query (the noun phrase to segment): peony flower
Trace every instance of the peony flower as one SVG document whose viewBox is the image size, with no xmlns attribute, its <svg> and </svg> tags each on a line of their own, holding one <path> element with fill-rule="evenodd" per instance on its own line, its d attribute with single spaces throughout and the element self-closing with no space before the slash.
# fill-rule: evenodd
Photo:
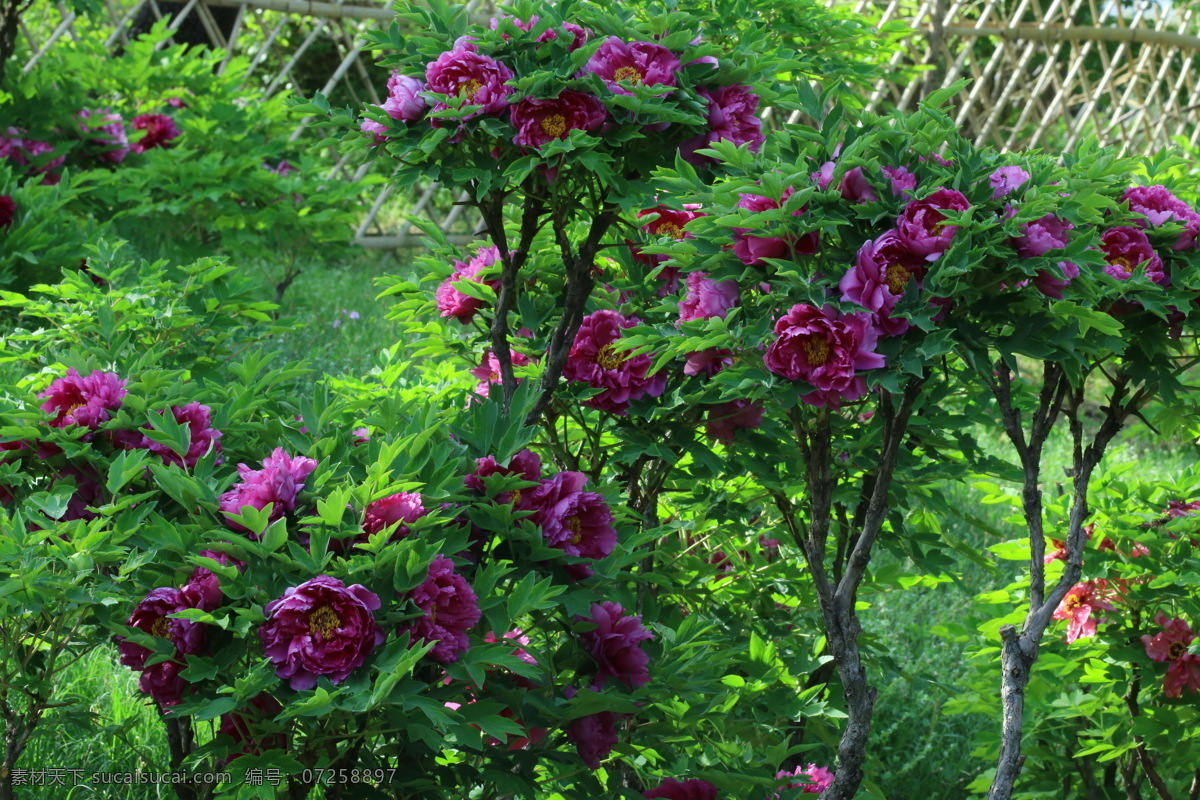
<svg viewBox="0 0 1200 800">
<path fill-rule="evenodd" d="M 438 556 L 431 564 L 425 581 L 407 596 L 426 614 L 401 626 L 400 631 L 409 631 L 415 640 L 433 641 L 438 642 L 428 654 L 436 661 L 447 664 L 457 661 L 460 655 L 468 650 L 470 645 L 466 632 L 478 623 L 481 615 L 475 593 L 463 577 L 455 573 L 453 562 L 444 556 Z"/>
<path fill-rule="evenodd" d="M 614 677 L 632 688 L 646 684 L 650 678 L 648 670 L 649 657 L 640 646 L 643 641 L 655 639 L 654 635 L 644 628 L 639 615 L 627 615 L 620 604 L 607 601 L 598 604 L 592 603 L 590 610 L 592 616 L 588 621 L 596 625 L 595 629 L 582 634 L 581 639 L 590 654 L 600 667 L 593 685 L 601 687 L 608 677 Z"/>
<path fill-rule="evenodd" d="M 286 176 L 300 171 L 285 159 L 279 162 L 276 166 L 272 167 L 266 163 L 262 164 L 268 171 L 281 177 L 286 177 Z"/>
<path fill-rule="evenodd" d="M 188 581 L 181 591 L 181 597 L 188 607 L 194 607 L 206 611 L 211 611 L 219 607 L 223 598 L 219 575 L 204 567 L 196 567 Z M 210 550 L 199 551 L 200 556 L 210 558 L 223 565 L 235 565 L 242 571 L 246 564 L 224 553 Z"/>
<path fill-rule="evenodd" d="M 1025 223 L 1021 227 L 1022 235 L 1010 240 L 1010 244 L 1016 249 L 1018 255 L 1023 258 L 1031 258 L 1044 255 L 1051 250 L 1066 248 L 1069 238 L 1068 233 L 1074 228 L 1073 224 L 1059 218 L 1052 214 L 1048 214 L 1037 220 Z M 1015 208 L 1009 214 L 1016 214 Z"/>
<path fill-rule="evenodd" d="M 1127 226 L 1118 226 L 1106 230 L 1101 237 L 1101 248 L 1109 265 L 1104 269 L 1106 273 L 1119 280 L 1129 280 L 1139 267 L 1144 267 L 1145 274 L 1155 283 L 1164 286 L 1169 286 L 1170 282 L 1163 263 L 1152 247 L 1145 233 L 1138 228 Z"/>
<path fill-rule="evenodd" d="M 735 431 L 741 429 L 757 429 L 761 424 L 764 412 L 764 405 L 752 401 L 739 399 L 709 406 L 705 430 L 707 436 L 728 445 L 733 444 Z"/>
<path fill-rule="evenodd" d="M 130 151 L 127 135 L 121 115 L 107 110 L 85 110 L 80 111 L 77 115 L 80 119 L 79 129 L 82 133 L 96 136 L 89 141 L 106 149 L 99 155 L 100 159 L 111 164 L 120 164 Z M 100 121 L 96 122 L 92 120 L 93 115 Z"/>
<path fill-rule="evenodd" d="M 802 783 L 788 783 L 784 788 L 802 788 L 802 793 L 821 794 L 831 786 L 835 777 L 833 772 L 824 767 L 820 767 L 814 764 L 810 764 L 805 767 L 798 767 L 791 772 L 783 771 L 778 772 L 776 776 L 777 780 L 796 777 L 805 777 L 809 781 Z M 781 797 L 777 793 L 776 798 Z"/>
<path fill-rule="evenodd" d="M 963 211 L 971 207 L 965 196 L 956 190 L 940 188 L 920 200 L 910 202 L 897 220 L 897 233 L 909 250 L 928 261 L 936 260 L 950 245 L 958 226 L 946 224 L 943 210 Z"/>
<path fill-rule="evenodd" d="M 244 755 L 259 755 L 268 750 L 281 750 L 287 747 L 287 737 L 283 732 L 267 735 L 256 736 L 256 729 L 265 722 L 270 723 L 284 708 L 271 694 L 261 693 L 250 701 L 250 706 L 233 713 L 222 715 L 218 733 L 232 738 L 241 747 L 225 760 L 225 764 Z"/>
<path fill-rule="evenodd" d="M 377 533 L 399 523 L 392 534 L 390 542 L 407 537 L 410 531 L 405 523 L 413 523 L 430 512 L 422 505 L 422 497 L 419 493 L 399 492 L 372 502 L 366 507 L 362 528 L 366 535 Z"/>
<path fill-rule="evenodd" d="M 659 206 L 637 212 L 639 218 L 650 215 L 658 215 L 655 220 L 642 226 L 642 230 L 652 236 L 667 237 L 677 240 L 693 238 L 692 234 L 683 230 L 687 223 L 694 219 L 705 215 L 697 210 L 699 206 L 688 204 L 681 210 Z M 677 267 L 663 267 L 658 275 L 659 279 L 666 281 L 656 293 L 660 298 L 677 291 L 679 271 Z M 649 255 L 641 252 L 640 248 L 630 242 L 630 249 L 635 259 L 648 267 L 657 267 L 668 260 L 670 256 L 659 254 Z"/>
<path fill-rule="evenodd" d="M 891 336 L 898 336 L 909 330 L 909 320 L 891 318 L 891 312 L 907 290 L 910 283 L 915 279 L 918 285 L 925 272 L 925 262 L 918 256 L 911 252 L 895 230 L 888 230 L 874 240 L 867 240 L 858 251 L 855 266 L 844 275 L 839 284 L 843 301 L 854 302 L 874 313 L 873 320 L 879 330 Z"/>
<path fill-rule="evenodd" d="M 508 466 L 501 466 L 492 455 L 476 459 L 477 470 L 464 478 L 464 483 L 468 489 L 483 494 L 485 490 L 483 478 L 498 474 L 516 476 L 530 482 L 541 482 L 541 462 L 538 455 L 525 448 L 510 459 Z M 522 494 L 530 490 L 514 490 L 501 493 L 496 499 L 502 503 L 512 503 L 518 507 L 522 506 Z"/>
<path fill-rule="evenodd" d="M 1072 262 L 1060 261 L 1057 266 L 1063 277 L 1059 278 L 1048 270 L 1039 270 L 1033 280 L 1034 285 L 1043 295 L 1060 301 L 1063 297 L 1063 289 L 1071 284 L 1072 280 L 1080 275 L 1080 268 Z"/>
<path fill-rule="evenodd" d="M 1164 678 L 1164 694 L 1169 698 L 1180 697 L 1184 689 L 1194 692 L 1200 692 L 1200 656 L 1188 653 L 1188 647 L 1196 638 L 1187 622 L 1181 618 L 1169 619 L 1160 611 L 1155 618 L 1155 622 L 1165 630 L 1153 637 L 1144 634 L 1142 640 L 1148 656 L 1156 662 L 1170 662 Z"/>
<path fill-rule="evenodd" d="M 1129 210 L 1145 218 L 1132 220 L 1132 224 L 1140 228 L 1158 227 L 1166 223 L 1181 223 L 1185 228 L 1171 248 L 1175 250 L 1184 250 L 1194 246 L 1200 229 L 1200 215 L 1187 204 L 1161 185 L 1131 187 L 1123 193 L 1121 200 L 1129 204 Z"/>
<path fill-rule="evenodd" d="M 55 413 L 55 418 L 49 422 L 51 427 L 62 428 L 74 425 L 80 425 L 95 430 L 104 422 L 111 418 L 110 412 L 118 409 L 127 392 L 125 388 L 127 381 L 119 378 L 115 373 L 95 371 L 81 377 L 74 368 L 69 368 L 65 376 L 54 381 L 37 397 L 46 398 L 46 402 L 41 406 L 42 410 Z"/>
<path fill-rule="evenodd" d="M 471 281 L 489 286 L 495 289 L 499 286 L 499 279 L 481 280 L 479 276 L 485 270 L 496 264 L 500 259 L 498 247 L 493 245 L 479 247 L 475 254 L 467 262 L 455 261 L 453 273 L 439 287 L 436 292 L 437 306 L 443 317 L 456 319 L 464 325 L 468 324 L 476 312 L 483 307 L 484 301 L 468 295 L 456 288 L 454 284 L 461 281 Z"/>
<path fill-rule="evenodd" d="M 140 677 L 138 687 L 141 692 L 148 694 L 164 709 L 182 703 L 182 696 L 190 684 L 179 675 L 185 666 L 177 661 L 169 660 L 146 667 Z"/>
<path fill-rule="evenodd" d="M 1030 179 L 1030 174 L 1019 166 L 1010 165 L 998 168 L 990 175 L 989 182 L 993 189 L 992 199 L 996 200 L 1006 196 L 1016 191 Z"/>
<path fill-rule="evenodd" d="M 717 788 L 709 782 L 699 779 L 693 779 L 681 782 L 673 778 L 666 778 L 661 784 L 653 789 L 643 792 L 643 798 L 661 798 L 665 800 L 717 800 Z"/>
<path fill-rule="evenodd" d="M 477 105 L 482 107 L 478 111 L 469 115 L 466 119 L 481 115 L 497 115 L 507 109 L 509 96 L 514 90 L 505 84 L 514 78 L 514 74 L 508 66 L 478 52 L 472 42 L 464 42 L 443 53 L 433 62 L 428 65 L 426 71 L 426 81 L 429 92 L 458 97 L 464 105 Z M 434 110 L 443 110 L 451 107 L 439 102 L 434 106 Z"/>
<path fill-rule="evenodd" d="M 892 193 L 897 197 L 910 197 L 917 186 L 917 177 L 903 166 L 892 167 L 884 166 L 880 169 L 889 179 Z"/>
<path fill-rule="evenodd" d="M 185 619 L 170 618 L 169 615 L 193 607 L 179 590 L 167 587 L 154 589 L 137 605 L 125 625 L 152 636 L 170 640 L 179 654 L 196 654 L 201 652 L 205 643 L 205 632 L 202 624 Z M 144 670 L 148 659 L 154 652 L 144 646 L 128 641 L 124 636 L 115 636 L 120 656 L 120 663 L 134 670 Z"/>
<path fill-rule="evenodd" d="M 68 501 L 64 514 L 61 518 L 63 522 L 82 519 L 87 520 L 97 519 L 99 515 L 87 508 L 104 506 L 107 495 L 103 479 L 92 467 L 86 466 L 81 469 L 69 465 L 55 477 L 59 479 L 70 478 L 74 480 L 75 491 Z M 57 447 L 44 443 L 38 447 L 38 458 L 44 458 L 62 452 Z"/>
<path fill-rule="evenodd" d="M 405 122 L 417 121 L 424 115 L 428 107 L 428 103 L 420 93 L 426 89 L 425 85 L 419 80 L 394 71 L 387 83 L 388 97 L 380 107 L 394 120 Z"/>
<path fill-rule="evenodd" d="M 239 513 L 244 506 L 251 506 L 261 511 L 269 504 L 273 504 L 270 520 L 275 521 L 287 513 L 295 510 L 296 498 L 305 486 L 304 481 L 318 465 L 315 460 L 300 456 L 291 457 L 281 448 L 276 448 L 272 455 L 263 460 L 263 470 L 251 470 L 247 465 L 239 463 L 237 468 L 241 481 L 221 496 L 219 507 L 226 517 L 227 524 L 235 530 L 249 530 L 229 517 Z"/>
<path fill-rule="evenodd" d="M 385 637 L 371 613 L 381 607 L 380 598 L 360 584 L 345 586 L 341 580 L 325 575 L 320 575 L 302 584 L 286 589 L 283 596 L 267 604 L 264 610 L 267 618 L 258 631 L 266 656 L 276 666 L 276 676 L 287 681 L 293 690 L 300 691 L 315 688 L 319 676 L 326 675 L 334 685 L 340 683 L 365 661 L 375 647 L 383 643 Z"/>
<path fill-rule="evenodd" d="M 54 150 L 53 146 L 47 142 L 22 138 L 24 132 L 10 126 L 0 136 L 0 159 L 9 159 L 19 166 L 29 166 Z M 57 184 L 62 177 L 51 172 L 65 162 L 65 156 L 58 156 L 28 171 L 30 175 L 43 174 L 42 184 L 50 185 Z"/>
<path fill-rule="evenodd" d="M 182 458 L 166 445 L 156 442 L 148 437 L 144 437 L 141 446 L 158 455 L 167 463 L 193 468 L 203 456 L 212 450 L 220 454 L 222 447 L 219 440 L 223 434 L 211 426 L 211 408 L 195 401 L 182 406 L 173 406 L 169 409 L 178 424 L 186 424 L 190 432 L 190 442 L 188 450 Z"/>
<path fill-rule="evenodd" d="M 480 380 L 473 391 L 477 395 L 486 399 L 490 394 L 490 385 L 502 383 L 501 365 L 498 358 L 492 350 L 488 348 L 480 365 L 470 370 L 470 374 Z M 531 359 L 523 353 L 510 349 L 511 362 L 514 367 L 527 365 L 531 363 Z M 517 384 L 521 383 L 523 379 L 517 378 Z"/>
<path fill-rule="evenodd" d="M 558 29 L 550 28 L 540 34 L 536 41 L 540 43 L 558 39 L 559 30 L 565 31 L 571 35 L 571 42 L 568 46 L 568 51 L 572 52 L 585 44 L 589 36 L 589 32 L 575 23 L 565 22 Z M 528 22 L 509 15 L 505 15 L 499 18 L 492 17 L 489 23 L 491 30 L 498 30 L 501 20 L 510 21 L 516 27 L 522 31 L 529 32 L 539 24 L 541 18 L 537 15 L 533 15 Z M 504 33 L 501 37 L 507 41 L 511 37 Z"/>
<path fill-rule="evenodd" d="M 529 491 L 520 506 L 534 511 L 529 519 L 542 528 L 543 535 L 548 545 L 563 550 L 567 555 L 598 560 L 611 554 L 617 541 L 617 533 L 612 524 L 613 516 L 602 495 L 582 491 L 588 477 L 581 472 L 559 472 L 552 479 L 540 481 L 539 486 Z M 577 580 L 589 576 L 593 573 L 587 565 L 569 565 L 568 570 Z"/>
<path fill-rule="evenodd" d="M 525 147 L 539 148 L 552 141 L 566 138 L 570 130 L 581 130 L 587 133 L 596 133 L 607 119 L 607 111 L 600 99 L 586 93 L 570 90 L 562 90 L 554 99 L 523 98 L 512 109 L 511 120 L 518 133 L 513 140 L 515 144 Z"/>
<path fill-rule="evenodd" d="M 388 141 L 388 126 L 365 116 L 360 123 L 360 129 L 363 133 L 372 136 L 372 145 L 377 145 L 382 144 Z M 335 323 L 335 327 L 340 324 L 340 320 Z M 384 108 L 380 105 L 375 105 L 376 108 Z"/>
<path fill-rule="evenodd" d="M 866 380 L 855 373 L 860 370 L 884 367 L 884 357 L 872 351 L 879 335 L 866 314 L 840 314 L 830 305 L 820 309 L 806 304 L 797 304 L 775 323 L 774 330 L 778 337 L 768 348 L 763 361 L 769 370 L 790 380 L 804 380 L 817 390 L 800 397 L 805 403 L 818 406 L 839 407 L 842 400 L 854 400 L 866 394 Z"/>
<path fill-rule="evenodd" d="M 168 148 L 173 140 L 180 136 L 181 132 L 173 118 L 162 114 L 146 114 L 135 117 L 132 121 L 132 127 L 136 130 L 144 131 L 145 135 L 140 139 L 132 144 L 131 148 L 134 153 L 142 153 L 155 148 Z"/>
<path fill-rule="evenodd" d="M 758 235 L 750 229 L 742 228 L 734 228 L 734 238 L 733 253 L 745 264 L 751 266 L 763 266 L 767 258 L 785 259 L 794 254 L 812 254 L 816 252 L 819 240 L 818 232 L 810 232 L 798 237 L 764 236 Z M 769 210 L 781 208 L 784 203 L 795 191 L 789 187 L 784 190 L 782 198 L 778 201 L 764 196 L 746 193 L 740 196 L 736 207 L 758 214 Z M 793 217 L 805 213 L 805 207 L 792 212 Z"/>
<path fill-rule="evenodd" d="M 711 378 L 733 362 L 732 351 L 728 349 L 711 347 L 700 351 L 695 351 L 687 354 L 684 366 L 682 370 L 683 374 L 688 376 L 701 375 Z"/>
<path fill-rule="evenodd" d="M 10 195 L 4 195 L 0 197 L 0 227 L 7 230 L 11 225 L 15 217 L 16 211 L 16 203 Z"/>
<path fill-rule="evenodd" d="M 706 272 L 692 272 L 687 275 L 685 296 L 679 303 L 680 313 L 677 327 L 688 321 L 717 317 L 724 319 L 728 314 L 729 310 L 738 304 L 740 297 L 740 289 L 736 280 L 728 280 L 719 282 L 709 279 Z"/>
<path fill-rule="evenodd" d="M 646 377 L 652 361 L 648 354 L 632 356 L 627 352 L 614 350 L 614 343 L 620 339 L 622 330 L 636 325 L 638 320 L 626 318 L 616 311 L 602 309 L 583 318 L 573 343 L 562 375 L 567 379 L 582 382 L 605 391 L 584 401 L 586 405 L 622 415 L 626 414 L 631 401 L 639 399 L 648 394 L 655 397 L 661 395 L 666 386 L 666 374 L 661 372 L 654 377 Z"/>
<path fill-rule="evenodd" d="M 1071 643 L 1082 637 L 1090 637 L 1095 635 L 1098 622 L 1103 621 L 1093 618 L 1093 612 L 1099 609 L 1108 610 L 1115 610 L 1114 606 L 1105 599 L 1111 592 L 1107 581 L 1102 579 L 1077 583 L 1065 596 L 1053 615 L 1053 619 L 1070 620 L 1067 633 L 1067 642 Z"/>
<path fill-rule="evenodd" d="M 567 738 L 576 745 L 577 753 L 585 765 L 594 770 L 600 767 L 601 760 L 609 754 L 618 741 L 615 724 L 615 714 L 606 711 L 577 718 L 571 721 L 567 729 Z"/>
<path fill-rule="evenodd" d="M 631 95 L 632 93 L 624 84 L 631 86 L 662 86 L 661 94 L 667 93 L 676 86 L 676 75 L 681 66 L 678 58 L 667 48 L 651 42 L 640 42 L 625 43 L 617 37 L 611 35 L 591 57 L 582 70 L 579 77 L 589 73 L 598 75 L 613 93 Z"/>
<path fill-rule="evenodd" d="M 708 131 L 689 139 L 679 146 L 684 159 L 690 163 L 696 164 L 711 163 L 713 158 L 695 154 L 698 149 L 707 147 L 720 140 L 728 141 L 737 146 L 748 145 L 750 152 L 758 153 L 766 140 L 762 132 L 762 123 L 757 114 L 760 97 L 752 92 L 750 87 L 743 85 L 731 85 L 713 89 L 699 88 L 697 93 L 707 101 L 706 121 L 708 126 Z"/>
</svg>

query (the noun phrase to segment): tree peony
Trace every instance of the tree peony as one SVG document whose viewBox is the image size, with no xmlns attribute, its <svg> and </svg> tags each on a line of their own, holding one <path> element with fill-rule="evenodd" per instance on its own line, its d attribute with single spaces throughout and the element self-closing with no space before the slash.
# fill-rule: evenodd
<svg viewBox="0 0 1200 800">
<path fill-rule="evenodd" d="M 638 42 L 626 43 L 617 37 L 613 36 L 608 38 L 590 58 L 580 75 L 590 73 L 598 75 L 613 93 L 629 95 L 633 93 L 625 86 L 658 86 L 663 87 L 660 93 L 667 93 L 676 86 L 677 74 L 681 66 L 678 58 L 667 48 L 651 42 Z"/>
<path fill-rule="evenodd" d="M 570 90 L 564 90 L 552 99 L 524 98 L 513 107 L 511 114 L 512 123 L 517 130 L 517 134 L 512 141 L 519 146 L 539 148 L 552 141 L 566 138 L 570 130 L 581 130 L 587 133 L 596 133 L 605 122 L 607 111 L 599 99 L 586 93 Z"/>
<path fill-rule="evenodd" d="M 842 314 L 829 305 L 819 309 L 810 305 L 798 304 L 776 322 L 774 330 L 778 337 L 768 348 L 763 361 L 769 370 L 790 380 L 803 380 L 817 389 L 801 397 L 809 405 L 839 407 L 842 400 L 854 400 L 866 394 L 866 381 L 856 371 L 884 367 L 884 357 L 872 351 L 879 335 L 866 314 Z"/>
<path fill-rule="evenodd" d="M 451 559 L 439 555 L 430 565 L 426 580 L 407 596 L 426 614 L 401 626 L 400 630 L 411 632 L 414 640 L 435 641 L 435 645 L 428 655 L 443 664 L 453 663 L 470 645 L 466 632 L 478 622 L 481 616 L 476 595 L 464 578 L 456 574 Z"/>
<path fill-rule="evenodd" d="M 588 621 L 595 623 L 596 628 L 583 634 L 581 638 L 590 655 L 595 659 L 599 666 L 594 686 L 602 686 L 608 677 L 615 677 L 631 688 L 646 684 L 650 678 L 648 670 L 649 657 L 641 647 L 643 641 L 655 639 L 654 635 L 642 626 L 641 617 L 636 615 L 628 616 L 620 604 L 607 601 L 591 605 L 591 617 Z"/>
</svg>

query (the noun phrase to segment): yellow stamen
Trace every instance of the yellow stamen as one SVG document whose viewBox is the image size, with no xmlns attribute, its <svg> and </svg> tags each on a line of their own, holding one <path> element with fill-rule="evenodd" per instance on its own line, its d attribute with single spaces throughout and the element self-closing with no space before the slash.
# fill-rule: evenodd
<svg viewBox="0 0 1200 800">
<path fill-rule="evenodd" d="M 334 610 L 329 606 L 322 606 L 309 614 L 307 620 L 311 631 L 320 634 L 326 638 L 330 637 L 335 630 L 341 626 L 342 622 Z"/>
<path fill-rule="evenodd" d="M 458 89 L 458 97 L 467 100 L 473 100 L 476 94 L 482 88 L 482 84 L 479 80 L 470 79 L 461 84 Z"/>
<path fill-rule="evenodd" d="M 616 352 L 612 343 L 609 343 L 602 346 L 597 354 L 596 361 L 598 365 L 605 369 L 615 370 L 625 361 L 626 357 L 624 353 Z"/>
<path fill-rule="evenodd" d="M 571 516 L 564 519 L 564 523 L 569 530 L 574 534 L 573 538 L 570 540 L 570 544 L 576 545 L 582 540 L 581 522 L 578 516 Z"/>
<path fill-rule="evenodd" d="M 567 130 L 566 121 L 562 114 L 554 114 L 546 117 L 541 120 L 540 124 L 544 132 L 549 136 L 553 138 L 564 138 Z"/>
<path fill-rule="evenodd" d="M 614 73 L 612 78 L 616 81 L 627 81 L 634 85 L 641 85 L 643 81 L 643 76 L 635 67 L 628 66 L 618 68 Z"/>
<path fill-rule="evenodd" d="M 905 267 L 899 264 L 892 264 L 887 268 L 885 276 L 885 281 L 893 294 L 902 294 L 911 274 Z"/>
<path fill-rule="evenodd" d="M 828 342 L 822 337 L 815 335 L 810 335 L 804 343 L 805 352 L 809 366 L 820 366 L 824 364 L 829 360 L 830 352 L 830 348 Z"/>
</svg>

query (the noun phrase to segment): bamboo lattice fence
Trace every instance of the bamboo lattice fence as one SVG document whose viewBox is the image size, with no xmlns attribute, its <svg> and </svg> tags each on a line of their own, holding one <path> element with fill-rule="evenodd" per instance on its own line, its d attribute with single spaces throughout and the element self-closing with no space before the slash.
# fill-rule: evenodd
<svg viewBox="0 0 1200 800">
<path fill-rule="evenodd" d="M 911 110 L 928 92 L 967 77 L 972 83 L 951 104 L 966 135 L 1005 150 L 1036 148 L 1066 153 L 1089 134 L 1130 154 L 1164 148 L 1179 136 L 1194 147 L 1200 140 L 1198 78 L 1200 50 L 1200 16 L 1194 8 L 1162 0 L 974 0 L 853 0 L 857 14 L 908 23 L 915 31 L 890 62 L 902 78 L 882 79 L 867 100 L 868 111 Z M 115 48 L 166 15 L 177 41 L 221 47 L 249 59 L 251 71 L 269 93 L 288 91 L 308 97 L 315 89 L 357 104 L 380 103 L 386 75 L 359 46 L 363 32 L 388 24 L 393 15 L 387 5 L 299 0 L 135 0 L 104 0 L 107 14 L 100 19 L 80 19 L 65 6 L 43 5 L 38 24 L 21 24 L 24 71 L 33 70 L 47 51 L 86 25 L 100 25 L 107 33 L 107 44 Z M 396 247 L 417 243 L 418 234 L 403 223 L 403 211 L 429 217 L 451 235 L 472 236 L 474 222 L 437 184 L 400 197 L 389 184 L 375 195 L 355 237 L 367 247 Z M 359 156 L 329 153 L 328 168 L 332 178 L 355 181 L 379 165 L 362 163 Z M 487 17 L 484 0 L 469 0 L 467 10 Z M 306 135 L 302 125 L 292 134 L 293 141 Z"/>
</svg>

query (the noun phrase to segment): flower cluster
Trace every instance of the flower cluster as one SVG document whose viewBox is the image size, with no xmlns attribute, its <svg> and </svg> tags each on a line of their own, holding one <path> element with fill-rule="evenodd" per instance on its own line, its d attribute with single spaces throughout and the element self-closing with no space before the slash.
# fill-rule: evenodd
<svg viewBox="0 0 1200 800">
<path fill-rule="evenodd" d="M 1094 636 L 1099 622 L 1106 621 L 1093 616 L 1097 610 L 1116 610 L 1110 601 L 1114 592 L 1106 579 L 1099 579 L 1092 581 L 1085 581 L 1077 584 L 1069 590 L 1053 614 L 1053 619 L 1068 620 L 1067 642 L 1072 644 L 1077 638 Z"/>
<path fill-rule="evenodd" d="M 791 772 L 785 771 L 778 772 L 776 776 L 777 780 L 799 777 L 806 778 L 808 782 L 789 782 L 782 788 L 797 788 L 802 789 L 802 793 L 821 794 L 832 785 L 835 775 L 829 769 L 809 763 L 806 767 L 798 767 Z"/>
</svg>

